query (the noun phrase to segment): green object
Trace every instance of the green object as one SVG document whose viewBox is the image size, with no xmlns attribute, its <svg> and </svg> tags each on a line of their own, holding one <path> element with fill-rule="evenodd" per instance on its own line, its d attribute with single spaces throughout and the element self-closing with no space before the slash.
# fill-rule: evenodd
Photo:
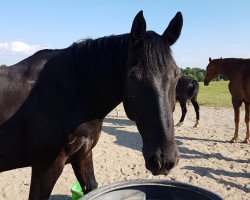
<svg viewBox="0 0 250 200">
<path fill-rule="evenodd" d="M 72 200 L 77 200 L 84 196 L 84 194 L 81 187 L 79 182 L 75 182 L 72 187 L 71 190 L 72 196 Z"/>
</svg>

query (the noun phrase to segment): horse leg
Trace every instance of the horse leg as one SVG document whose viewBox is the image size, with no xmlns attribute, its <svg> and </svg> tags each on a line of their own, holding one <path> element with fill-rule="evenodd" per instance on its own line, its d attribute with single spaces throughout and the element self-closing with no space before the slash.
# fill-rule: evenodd
<svg viewBox="0 0 250 200">
<path fill-rule="evenodd" d="M 82 155 L 84 155 L 84 149 L 80 149 L 73 157 L 71 161 L 71 164 L 78 181 L 82 187 L 82 189 L 84 193 L 85 194 L 97 188 L 97 184 L 94 173 L 94 169 L 92 155 L 92 149 L 87 156 L 87 157 Z"/>
<path fill-rule="evenodd" d="M 199 116 L 200 118 L 199 113 L 199 105 L 197 101 L 197 94 L 196 97 L 192 98 L 191 101 L 196 113 L 196 122 L 194 126 L 194 128 L 198 128 L 197 127 L 199 124 Z"/>
<path fill-rule="evenodd" d="M 250 132 L 249 128 L 250 118 L 250 103 L 247 103 L 246 101 L 245 106 L 245 121 L 247 130 L 246 133 L 246 137 L 243 142 L 244 143 L 250 143 Z"/>
<path fill-rule="evenodd" d="M 64 152 L 65 151 L 63 151 L 50 166 L 46 165 L 44 165 L 44 163 L 39 162 L 35 164 L 32 164 L 32 173 L 30 191 L 29 196 L 29 200 L 47 200 L 49 197 L 57 180 L 61 174 L 63 170 L 65 162 L 66 162 L 66 156 Z"/>
<path fill-rule="evenodd" d="M 91 191 L 92 190 L 97 188 L 97 183 L 94 174 L 94 169 L 92 155 L 92 150 L 97 143 L 99 139 L 102 127 L 102 125 L 103 121 L 98 119 L 99 120 L 94 120 L 91 122 L 83 124 L 80 129 L 76 132 L 76 134 L 81 135 L 87 135 L 90 137 L 83 137 L 86 138 L 82 140 L 82 145 L 79 150 L 74 153 L 71 157 L 70 162 L 74 171 L 76 177 L 80 184 L 84 193 L 85 194 Z"/>
<path fill-rule="evenodd" d="M 184 124 L 183 123 L 186 113 L 187 113 L 186 100 L 182 100 L 178 102 L 180 102 L 181 109 L 182 111 L 182 115 L 180 120 L 176 125 L 176 126 L 180 126 Z"/>
<path fill-rule="evenodd" d="M 239 124 L 240 118 L 240 107 L 242 103 L 243 102 L 241 102 L 238 100 L 232 98 L 232 101 L 234 109 L 234 116 L 235 116 L 234 120 L 235 124 L 235 130 L 234 137 L 229 141 L 232 143 L 234 143 L 238 141 Z"/>
</svg>

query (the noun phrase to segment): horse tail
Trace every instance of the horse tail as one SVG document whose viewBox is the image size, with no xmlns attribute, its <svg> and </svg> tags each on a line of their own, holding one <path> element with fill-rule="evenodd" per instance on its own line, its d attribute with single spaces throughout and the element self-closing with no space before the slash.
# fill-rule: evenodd
<svg viewBox="0 0 250 200">
<path fill-rule="evenodd" d="M 191 82 L 192 86 L 191 88 L 188 92 L 189 99 L 190 98 L 194 97 L 192 96 L 198 93 L 199 89 L 199 84 L 197 80 L 194 80 Z"/>
</svg>

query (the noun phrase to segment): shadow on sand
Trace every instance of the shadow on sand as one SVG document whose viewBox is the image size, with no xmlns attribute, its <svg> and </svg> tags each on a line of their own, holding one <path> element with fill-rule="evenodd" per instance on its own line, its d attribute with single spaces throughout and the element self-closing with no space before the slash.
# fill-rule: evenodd
<svg viewBox="0 0 250 200">
<path fill-rule="evenodd" d="M 236 172 L 230 172 L 230 171 L 214 169 L 210 168 L 195 166 L 187 166 L 182 169 L 191 170 L 203 177 L 205 176 L 209 178 L 214 179 L 216 182 L 221 183 L 225 185 L 228 185 L 233 188 L 236 188 L 245 192 L 248 193 L 250 192 L 250 188 L 246 186 L 248 185 L 242 186 L 233 182 L 228 181 L 221 178 L 217 178 L 217 177 L 213 175 L 217 175 L 219 176 L 223 174 L 225 176 L 233 177 L 237 177 L 249 179 L 250 177 L 250 176 L 248 173 Z"/>
<path fill-rule="evenodd" d="M 103 125 L 102 131 L 108 134 L 112 135 L 116 137 L 116 141 L 115 143 L 122 146 L 136 150 L 141 151 L 142 147 L 142 141 L 141 136 L 138 131 L 136 133 L 134 132 L 129 131 L 125 130 L 119 130 L 127 126 L 133 126 L 137 125 L 132 121 L 126 118 L 114 118 L 108 117 L 104 119 L 104 122 L 109 123 L 116 125 L 117 126 L 113 127 Z M 182 143 L 180 140 L 176 140 L 177 145 L 181 145 Z"/>
<path fill-rule="evenodd" d="M 134 150 L 141 151 L 142 147 L 142 142 L 140 134 L 137 131 L 137 133 L 125 130 L 119 130 L 127 126 L 135 125 L 135 123 L 134 122 L 129 120 L 130 119 L 111 118 L 106 118 L 105 117 L 104 122 L 115 124 L 117 126 L 113 127 L 103 125 L 102 130 L 104 132 L 108 134 L 112 135 L 116 137 L 116 139 L 115 143 L 122 146 L 133 149 Z"/>
</svg>

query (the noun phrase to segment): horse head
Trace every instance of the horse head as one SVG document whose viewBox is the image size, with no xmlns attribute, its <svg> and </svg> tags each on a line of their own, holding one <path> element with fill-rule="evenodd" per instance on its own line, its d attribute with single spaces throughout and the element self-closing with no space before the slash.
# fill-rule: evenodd
<svg viewBox="0 0 250 200">
<path fill-rule="evenodd" d="M 175 141 L 174 132 L 173 113 L 175 106 L 175 90 L 180 74 L 179 70 L 171 54 L 170 46 L 176 42 L 181 32 L 183 21 L 182 15 L 179 11 L 169 24 L 167 28 L 161 36 L 152 31 L 146 31 L 146 23 L 141 10 L 136 16 L 133 22 L 130 34 L 130 38 L 128 54 L 127 69 L 123 102 L 126 113 L 129 118 L 136 122 L 137 127 L 142 137 L 143 145 L 143 154 L 147 169 L 151 171 L 154 175 L 167 174 L 177 163 L 179 159 L 179 152 Z"/>
<path fill-rule="evenodd" d="M 211 60 L 213 59 L 209 58 L 209 63 L 206 69 L 206 74 L 204 80 L 204 85 L 207 86 L 209 85 L 210 81 L 217 77 L 219 74 L 219 66 L 217 62 L 218 61 L 222 59 L 217 59 Z"/>
</svg>

